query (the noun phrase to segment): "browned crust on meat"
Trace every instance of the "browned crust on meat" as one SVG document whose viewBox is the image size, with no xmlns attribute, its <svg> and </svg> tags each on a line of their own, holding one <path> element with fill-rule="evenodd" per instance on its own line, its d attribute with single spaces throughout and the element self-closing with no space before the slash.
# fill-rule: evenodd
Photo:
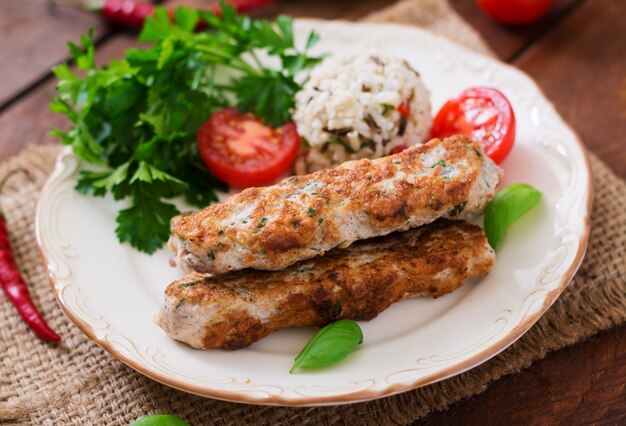
<svg viewBox="0 0 626 426">
<path fill-rule="evenodd" d="M 178 301 L 184 298 L 185 305 L 194 304 L 217 310 L 205 326 L 200 348 L 213 348 L 236 349 L 246 346 L 276 330 L 292 326 L 324 325 L 338 319 L 371 320 L 397 300 L 418 295 L 441 296 L 458 288 L 469 278 L 486 275 L 494 264 L 494 255 L 481 228 L 461 221 L 441 220 L 424 227 L 355 244 L 347 250 L 335 250 L 322 257 L 296 264 L 282 271 L 268 272 L 245 270 L 214 276 L 194 273 L 167 286 L 166 297 Z M 267 313 L 265 320 L 251 313 L 250 306 Z"/>
<path fill-rule="evenodd" d="M 383 235 L 404 225 L 409 217 L 424 215 L 430 217 L 436 212 L 446 213 L 442 208 L 461 204 L 467 201 L 470 190 L 478 175 L 483 161 L 480 145 L 464 136 L 455 136 L 444 139 L 434 139 L 423 145 L 408 149 L 398 154 L 375 160 L 364 159 L 307 175 L 291 177 L 276 185 L 264 188 L 250 188 L 232 196 L 223 203 L 210 206 L 198 213 L 181 218 L 173 225 L 173 236 L 182 242 L 187 251 L 200 255 L 244 247 L 240 260 L 244 265 L 267 269 L 280 269 L 298 260 L 314 257 L 316 250 L 327 242 L 337 240 L 339 231 L 333 219 L 337 211 L 341 209 L 352 212 L 362 212 L 368 219 L 367 225 L 378 235 Z M 456 164 L 466 160 L 460 174 L 453 179 L 441 179 L 442 168 L 435 168 L 431 175 L 419 175 L 422 170 L 431 169 L 431 165 L 423 165 L 420 158 L 425 153 L 442 145 L 446 152 L 443 158 L 448 164 Z M 243 223 L 224 226 L 219 223 L 230 220 L 237 206 L 254 204 L 255 208 Z M 392 177 L 400 171 L 417 178 L 412 182 L 402 180 L 389 192 L 382 191 L 376 184 Z M 290 201 L 289 196 L 301 197 L 308 184 L 320 182 L 320 187 L 314 194 L 305 196 L 305 203 Z M 210 265 L 196 265 L 195 270 L 210 272 L 225 272 L 224 268 L 213 270 Z M 267 217 L 272 217 L 263 228 L 258 225 Z M 262 267 L 254 259 L 263 256 Z"/>
</svg>

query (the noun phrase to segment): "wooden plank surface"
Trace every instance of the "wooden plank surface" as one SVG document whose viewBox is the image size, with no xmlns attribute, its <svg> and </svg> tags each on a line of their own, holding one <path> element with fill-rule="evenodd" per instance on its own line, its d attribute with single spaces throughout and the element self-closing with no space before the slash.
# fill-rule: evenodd
<svg viewBox="0 0 626 426">
<path fill-rule="evenodd" d="M 626 325 L 602 333 L 572 347 L 549 354 L 547 358 L 537 362 L 525 371 L 502 379 L 492 384 L 482 394 L 454 405 L 447 411 L 433 414 L 415 424 L 420 426 L 451 425 L 505 425 L 510 426 L 521 425 L 626 425 Z"/>
<path fill-rule="evenodd" d="M 37 144 L 56 143 L 57 141 L 48 135 L 50 130 L 57 127 L 65 129 L 69 124 L 63 115 L 52 113 L 48 106 L 50 96 L 54 95 L 55 78 L 50 78 L 0 114 L 0 160 L 16 154 L 27 144 Z M 121 57 L 125 49 L 135 43 L 135 39 L 132 35 L 122 34 L 116 36 L 105 42 L 97 49 L 96 56 L 98 64 L 106 63 L 111 59 Z"/>
<path fill-rule="evenodd" d="M 564 118 L 579 134 L 586 145 L 596 153 L 622 177 L 626 179 L 626 0 L 590 0 L 581 5 L 556 28 L 520 56 L 515 64 L 536 80 Z"/>
<path fill-rule="evenodd" d="M 449 0 L 451 4 L 461 16 L 480 32 L 499 58 L 505 61 L 509 61 L 536 39 L 542 35 L 557 22 L 573 10 L 583 0 L 556 0 L 554 5 L 547 15 L 531 25 L 519 26 L 505 26 L 496 23 L 480 10 L 475 0 Z"/>
<path fill-rule="evenodd" d="M 0 6 L 0 106 L 1 106 L 48 74 L 51 67 L 67 58 L 67 40 L 75 40 L 90 27 L 94 27 L 97 36 L 102 36 L 106 31 L 106 26 L 96 15 L 66 7 L 53 7 L 50 1 L 40 0 L 1 0 Z"/>
<path fill-rule="evenodd" d="M 510 30 L 492 23 L 477 10 L 473 0 L 452 0 L 457 10 L 484 34 L 501 58 L 514 57 L 515 63 L 534 77 L 557 108 L 581 135 L 586 144 L 622 175 L 626 175 L 626 75 L 624 58 L 626 53 L 625 2 L 621 0 L 557 0 L 557 9 L 544 22 L 525 29 Z M 527 370 L 494 383 L 485 393 L 454 405 L 450 410 L 430 416 L 422 424 L 462 424 L 467 425 L 490 424 L 624 424 L 626 419 L 626 325 L 567 349 L 554 353 Z M 52 140 L 46 135 L 50 128 L 65 125 L 63 118 L 48 111 L 47 97 L 53 90 L 54 82 L 49 80 L 40 84 L 0 114 L 0 159 L 17 152 L 28 143 L 48 143 Z M 299 16 L 356 19 L 390 2 L 383 0 L 279 0 L 275 6 L 259 12 L 263 16 L 285 13 Z M 98 50 L 99 61 L 120 56 L 133 40 L 128 35 L 117 35 L 103 43 Z M 73 20 L 71 34 L 81 34 L 89 25 L 84 20 Z M 42 62 L 33 62 L 23 59 L 41 75 L 47 71 Z M 5 1 L 0 5 L 0 20 L 4 19 Z M 0 68 L 3 78 L 6 65 L 2 62 Z"/>
</svg>

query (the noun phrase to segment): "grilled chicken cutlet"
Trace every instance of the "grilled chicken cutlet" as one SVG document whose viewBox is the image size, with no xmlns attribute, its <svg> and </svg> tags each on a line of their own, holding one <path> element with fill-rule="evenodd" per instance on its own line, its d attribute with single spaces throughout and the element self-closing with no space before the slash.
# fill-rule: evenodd
<svg viewBox="0 0 626 426">
<path fill-rule="evenodd" d="M 210 206 L 198 213 L 175 219 L 169 246 L 175 254 L 178 265 L 187 271 L 218 273 L 247 268 L 278 270 L 300 261 L 320 255 L 336 247 L 346 248 L 355 241 L 385 235 L 395 231 L 402 231 L 429 223 L 440 217 L 459 217 L 480 211 L 493 196 L 501 177 L 501 170 L 483 152 L 480 144 L 463 136 L 456 136 L 444 139 L 434 139 L 421 146 L 410 148 L 398 154 L 374 160 L 365 159 L 347 162 L 335 168 L 286 179 L 273 186 L 262 188 L 249 188 L 219 204 Z"/>
<path fill-rule="evenodd" d="M 462 221 L 441 220 L 417 229 L 357 243 L 347 249 L 333 250 L 325 256 L 298 263 L 284 270 L 273 272 L 248 270 L 231 272 L 219 276 L 193 273 L 169 285 L 165 292 L 165 300 L 155 322 L 171 337 L 200 349 L 219 348 L 233 350 L 247 346 L 274 331 L 291 326 L 323 325 L 341 319 L 370 320 L 399 299 L 425 295 L 437 297 L 453 291 L 470 278 L 488 274 L 494 263 L 494 254 L 481 228 Z"/>
</svg>

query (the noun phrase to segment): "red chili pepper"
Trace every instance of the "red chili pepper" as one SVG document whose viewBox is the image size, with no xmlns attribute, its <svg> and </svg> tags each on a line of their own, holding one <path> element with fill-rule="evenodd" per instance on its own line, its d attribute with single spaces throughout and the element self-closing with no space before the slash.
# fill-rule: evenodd
<svg viewBox="0 0 626 426">
<path fill-rule="evenodd" d="M 399 145 L 393 148 L 392 148 L 391 152 L 392 156 L 393 154 L 397 154 L 407 149 L 408 147 L 405 145 Z"/>
<path fill-rule="evenodd" d="M 411 110 L 409 105 L 402 103 L 397 108 L 398 112 L 403 116 L 407 116 L 410 114 Z"/>
<path fill-rule="evenodd" d="M 155 8 L 154 4 L 142 2 L 135 2 L 131 0 L 105 0 L 101 8 L 101 12 L 107 21 L 113 24 L 135 28 L 140 28 L 148 16 L 154 13 Z"/>
<path fill-rule="evenodd" d="M 106 20 L 112 24 L 124 26 L 136 29 L 141 28 L 146 18 L 154 13 L 155 7 L 152 3 L 142 2 L 138 2 L 131 0 L 104 0 L 101 11 Z M 229 3 L 239 11 L 244 11 L 253 8 L 271 4 L 273 0 L 233 0 Z M 216 3 L 207 8 L 215 13 L 219 12 L 219 7 Z M 173 10 L 170 10 L 170 15 L 173 15 Z"/>
<path fill-rule="evenodd" d="M 17 310 L 25 323 L 42 339 L 52 341 L 59 341 L 60 337 L 50 328 L 41 316 L 34 305 L 30 296 L 28 288 L 15 262 L 12 252 L 9 239 L 9 235 L 4 216 L 0 209 L 0 285 L 13 305 Z M 0 184 L 0 190 L 10 175 L 4 179 Z"/>
</svg>

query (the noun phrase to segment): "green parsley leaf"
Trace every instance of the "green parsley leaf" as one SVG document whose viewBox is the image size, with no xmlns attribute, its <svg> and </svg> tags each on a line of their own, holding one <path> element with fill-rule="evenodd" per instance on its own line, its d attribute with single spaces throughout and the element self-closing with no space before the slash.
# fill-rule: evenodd
<svg viewBox="0 0 626 426">
<path fill-rule="evenodd" d="M 117 227 L 115 232 L 120 242 L 128 242 L 134 247 L 150 254 L 154 253 L 169 237 L 170 231 L 169 226 L 169 222 L 172 217 L 179 213 L 175 206 L 143 194 L 141 189 L 133 191 L 133 206 L 120 211 L 117 218 Z"/>
<path fill-rule="evenodd" d="M 199 19 L 199 15 L 198 11 L 184 6 L 181 6 L 175 10 L 174 16 L 174 20 L 177 26 L 185 30 L 190 32 L 194 30 L 197 24 Z"/>
<path fill-rule="evenodd" d="M 237 98 L 237 106 L 240 111 L 252 111 L 258 116 L 263 117 L 266 123 L 274 127 L 278 127 L 291 118 L 291 112 L 295 105 L 294 95 L 300 88 L 296 82 L 282 75 L 271 74 L 260 76 L 245 76 L 240 78 L 233 87 Z"/>
<path fill-rule="evenodd" d="M 251 29 L 253 34 L 253 38 L 257 46 L 268 48 L 269 53 L 273 55 L 278 55 L 282 54 L 287 50 L 293 47 L 293 40 L 292 19 L 286 16 L 278 16 L 275 26 L 271 22 L 263 20 L 254 21 Z"/>
<path fill-rule="evenodd" d="M 167 240 L 169 219 L 179 212 L 167 199 L 182 195 L 192 206 L 203 207 L 218 200 L 216 191 L 226 190 L 226 186 L 211 174 L 199 155 L 196 139 L 198 128 L 216 111 L 227 106 L 236 106 L 244 112 L 253 112 L 270 125 L 279 126 L 290 119 L 294 106 L 294 95 L 300 88 L 295 75 L 317 64 L 320 58 L 309 56 L 306 52 L 320 37 L 310 33 L 304 52 L 294 46 L 292 19 L 280 16 L 276 21 L 256 20 L 238 15 L 233 7 L 222 4 L 220 14 L 182 7 L 175 11 L 172 18 L 165 8 L 158 8 L 146 21 L 139 37 L 140 41 L 152 43 L 150 47 L 129 49 L 121 60 L 114 60 L 99 69 L 94 60 L 95 44 L 92 30 L 78 42 L 67 44 L 78 71 L 74 71 L 68 64 L 57 65 L 52 70 L 57 78 L 57 94 L 50 102 L 50 109 L 67 117 L 73 124 L 69 131 L 53 130 L 52 134 L 84 161 L 97 166 L 96 170 L 82 170 L 75 188 L 82 193 L 103 196 L 110 192 L 116 200 L 125 200 L 129 206 L 118 213 L 116 230 L 119 240 L 151 254 Z M 229 71 L 234 76 L 228 86 L 216 82 L 217 71 Z M 259 56 L 273 56 L 282 67 L 269 67 L 260 62 Z M 211 26 L 207 32 L 194 32 L 200 18 Z"/>
<path fill-rule="evenodd" d="M 312 31 L 308 36 L 305 48 L 307 50 L 311 49 L 318 42 L 320 38 L 319 34 L 314 31 Z"/>
<path fill-rule="evenodd" d="M 147 17 L 139 37 L 139 41 L 144 42 L 157 42 L 169 35 L 172 30 L 173 26 L 169 16 L 168 11 L 164 8 L 158 7 L 153 14 Z"/>
<path fill-rule="evenodd" d="M 287 72 L 289 76 L 295 76 L 299 72 L 306 69 L 311 68 L 321 61 L 324 58 L 320 57 L 310 57 L 304 54 L 299 54 L 295 55 L 282 55 L 282 66 Z"/>
</svg>

